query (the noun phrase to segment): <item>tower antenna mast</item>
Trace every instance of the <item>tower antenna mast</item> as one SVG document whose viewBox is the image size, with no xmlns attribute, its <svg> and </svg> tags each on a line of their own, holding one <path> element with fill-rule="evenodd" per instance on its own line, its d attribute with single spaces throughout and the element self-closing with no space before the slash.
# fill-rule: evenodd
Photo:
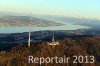
<svg viewBox="0 0 100 66">
<path fill-rule="evenodd" d="M 31 26 L 32 18 L 32 14 L 31 12 L 31 16 L 29 20 L 30 21 L 29 24 L 29 28 L 28 39 L 28 47 L 30 47 L 31 39 Z"/>
</svg>

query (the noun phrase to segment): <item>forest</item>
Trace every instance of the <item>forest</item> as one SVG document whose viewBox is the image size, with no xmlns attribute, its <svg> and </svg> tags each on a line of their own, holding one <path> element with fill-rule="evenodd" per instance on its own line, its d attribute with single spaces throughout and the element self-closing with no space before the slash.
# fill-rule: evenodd
<svg viewBox="0 0 100 66">
<path fill-rule="evenodd" d="M 31 55 L 35 57 L 52 57 L 56 56 L 61 57 L 65 55 L 67 57 L 72 57 L 73 55 L 80 56 L 80 55 L 84 56 L 88 56 L 93 55 L 95 58 L 95 62 L 93 63 L 72 63 L 72 62 L 74 58 L 70 58 L 72 59 L 68 62 L 70 63 L 62 63 L 64 64 L 57 63 L 59 64 L 53 63 L 54 64 L 48 63 L 44 63 L 42 64 L 41 65 L 42 66 L 100 66 L 100 37 L 99 35 L 97 36 L 91 36 L 85 37 L 87 36 L 73 37 L 67 37 L 61 40 L 57 39 L 55 40 L 57 41 L 61 44 L 60 45 L 52 46 L 47 44 L 47 41 L 33 42 L 31 42 L 31 47 L 27 47 L 27 44 L 19 45 L 13 47 L 8 51 L 1 51 L 0 54 L 0 66 L 40 66 L 40 65 L 40 64 L 36 63 L 28 63 L 28 56 Z"/>
</svg>

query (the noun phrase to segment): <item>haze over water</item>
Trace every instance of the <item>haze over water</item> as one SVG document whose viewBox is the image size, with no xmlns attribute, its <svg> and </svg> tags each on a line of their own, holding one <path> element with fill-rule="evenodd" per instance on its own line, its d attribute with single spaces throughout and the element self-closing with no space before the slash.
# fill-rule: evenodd
<svg viewBox="0 0 100 66">
<path fill-rule="evenodd" d="M 59 26 L 54 26 L 40 27 L 33 27 L 32 26 L 31 31 L 38 31 L 51 30 L 74 30 L 81 29 L 85 28 L 85 29 L 90 27 L 87 27 L 79 25 L 67 24 L 69 25 Z M 28 32 L 29 31 L 29 27 L 14 27 L 8 26 L 10 27 L 0 27 L 0 33 L 19 33 Z"/>
</svg>

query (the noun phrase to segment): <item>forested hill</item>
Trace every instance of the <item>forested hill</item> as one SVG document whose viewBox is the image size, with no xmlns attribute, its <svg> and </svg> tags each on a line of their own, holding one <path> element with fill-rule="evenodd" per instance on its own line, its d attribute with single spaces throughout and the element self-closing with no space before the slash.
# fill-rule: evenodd
<svg viewBox="0 0 100 66">
<path fill-rule="evenodd" d="M 100 65 L 99 61 L 100 63 L 100 36 L 94 36 L 84 37 L 80 36 L 82 37 L 75 37 L 73 38 L 69 37 L 69 38 L 67 37 L 62 40 L 56 40 L 59 41 L 60 45 L 54 46 L 54 47 L 47 44 L 47 41 L 37 42 L 34 43 L 34 42 L 31 43 L 31 47 L 30 48 L 26 47 L 28 46 L 24 44 L 22 45 L 18 45 L 14 47 L 12 47 L 12 49 L 7 52 L 5 51 L 1 51 L 0 54 L 0 58 L 2 58 L 3 60 L 0 59 L 0 65 L 3 66 L 26 66 L 30 65 L 33 66 L 37 66 L 40 64 L 31 63 L 29 64 L 27 60 L 27 58 L 29 55 L 33 55 L 35 57 L 52 57 L 56 56 L 61 57 L 65 55 L 67 57 L 72 57 L 74 55 L 81 56 L 79 55 L 85 56 L 89 56 L 93 55 L 95 58 L 95 63 L 78 63 L 76 64 L 72 63 L 72 62 L 74 58 L 71 58 L 71 59 L 68 64 L 64 63 L 66 64 L 55 64 L 57 63 L 49 64 L 44 63 L 41 65 L 46 66 L 62 66 L 60 65 L 67 66 L 65 65 L 72 66 L 85 66 L 83 65 L 88 66 L 98 66 Z"/>
<path fill-rule="evenodd" d="M 0 18 L 0 26 L 5 26 L 3 27 L 12 26 L 28 26 L 30 22 L 30 18 L 31 18 L 30 16 L 3 16 L 1 17 Z M 33 18 L 32 16 L 31 22 L 32 26 L 39 26 L 37 27 L 42 26 L 59 26 L 60 24 L 60 26 L 65 24 L 54 22 L 56 21 L 45 20 L 47 19 L 42 19 L 34 17 Z"/>
</svg>

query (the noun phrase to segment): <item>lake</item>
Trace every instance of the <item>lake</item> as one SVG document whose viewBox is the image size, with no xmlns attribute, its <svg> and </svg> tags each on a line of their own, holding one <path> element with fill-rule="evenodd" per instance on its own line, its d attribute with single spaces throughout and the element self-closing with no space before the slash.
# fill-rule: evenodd
<svg viewBox="0 0 100 66">
<path fill-rule="evenodd" d="M 31 28 L 31 31 L 36 31 L 49 30 L 71 30 L 82 29 L 86 29 L 90 27 L 88 27 L 79 25 L 67 24 L 68 25 L 60 26 L 55 26 L 41 27 L 37 27 L 35 26 Z M 29 31 L 29 27 L 14 27 L 11 26 L 7 27 L 0 27 L 0 33 L 17 33 L 28 32 Z"/>
</svg>

